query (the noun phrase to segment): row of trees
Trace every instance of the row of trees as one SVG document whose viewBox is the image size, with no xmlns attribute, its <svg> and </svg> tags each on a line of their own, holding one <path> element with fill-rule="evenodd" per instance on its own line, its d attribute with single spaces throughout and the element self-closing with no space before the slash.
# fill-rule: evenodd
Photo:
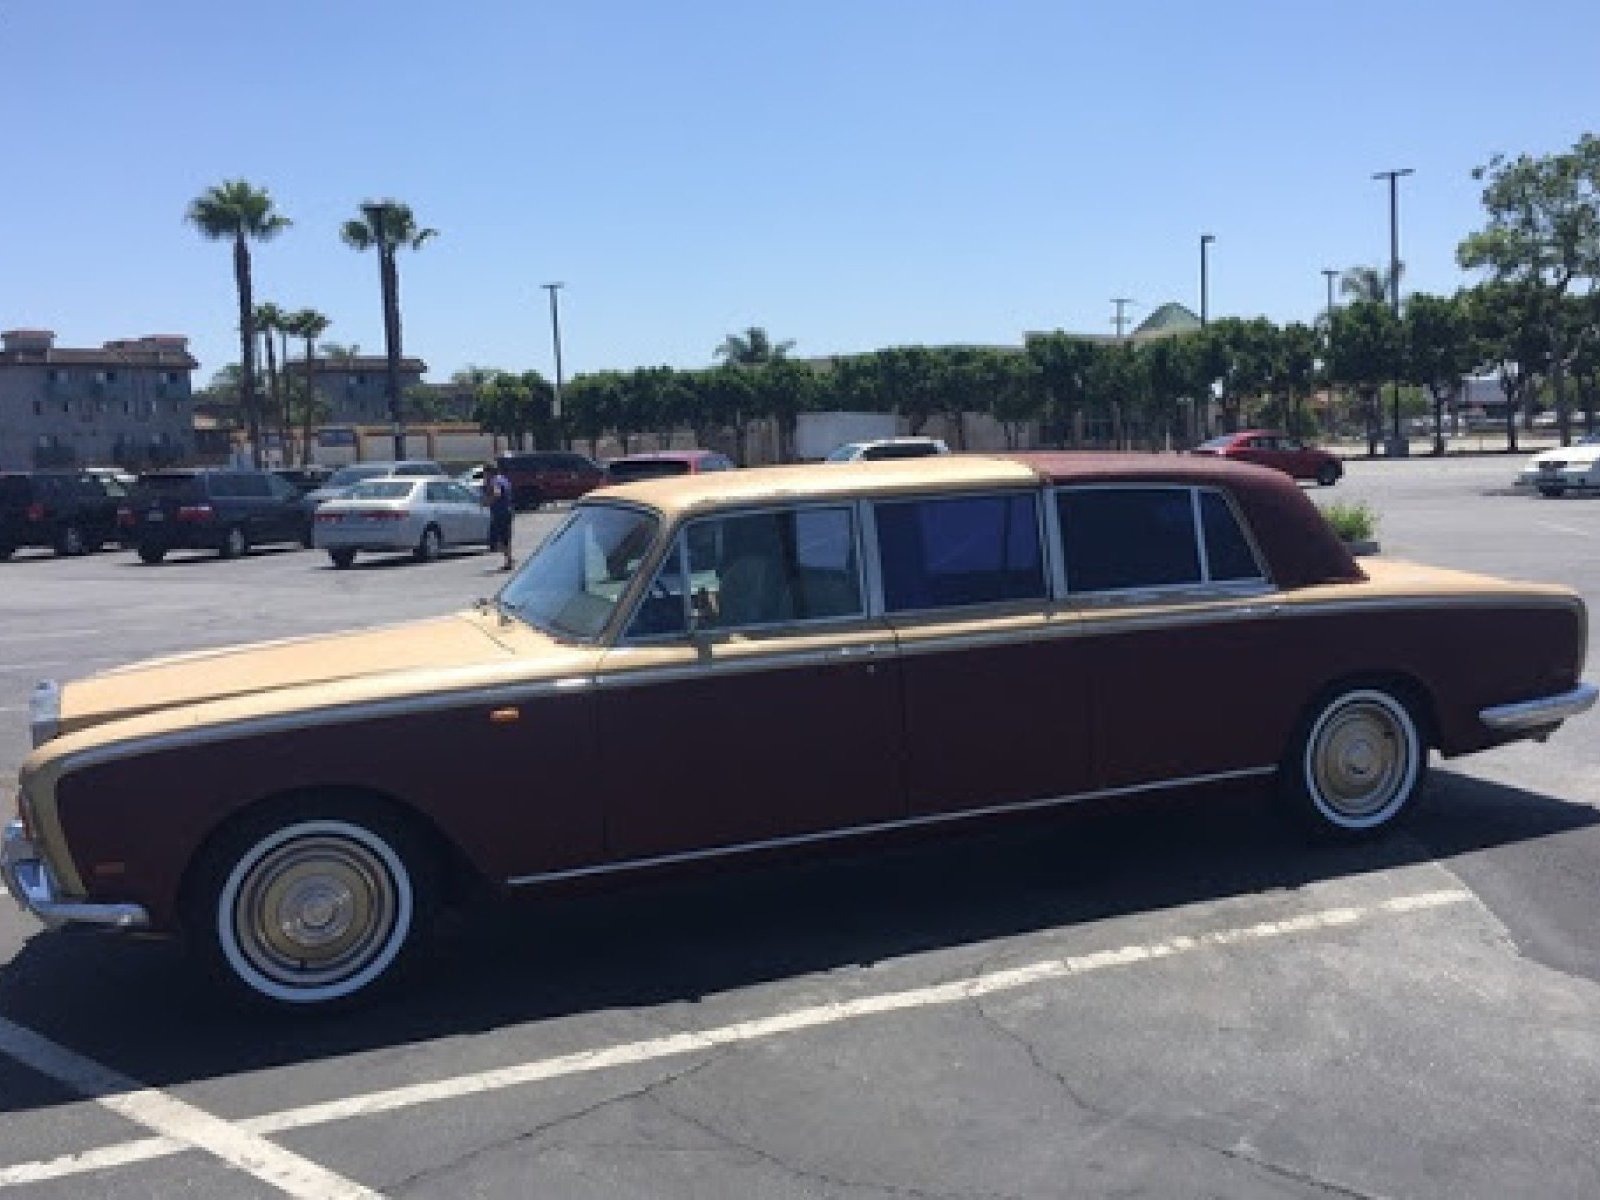
<svg viewBox="0 0 1600 1200">
<path fill-rule="evenodd" d="M 207 239 L 230 242 L 238 304 L 241 355 L 238 374 L 238 394 L 256 466 L 262 465 L 264 398 L 258 387 L 256 348 L 258 334 L 263 336 L 268 379 L 267 400 L 286 446 L 290 421 L 291 384 L 287 377 L 287 339 L 292 336 L 305 339 L 306 356 L 301 414 L 303 454 L 309 454 L 310 430 L 317 417 L 314 378 L 315 343 L 330 326 L 329 318 L 308 308 L 289 313 L 274 304 L 255 304 L 250 243 L 270 241 L 292 225 L 292 220 L 278 211 L 268 191 L 239 178 L 209 188 L 190 204 L 185 217 Z M 343 222 L 340 239 L 357 251 L 375 250 L 378 259 L 387 357 L 388 393 L 394 416 L 400 417 L 401 328 L 397 255 L 400 248 L 419 249 L 438 231 L 419 226 L 409 206 L 394 200 L 378 200 L 361 203 L 359 217 Z M 280 339 L 285 371 L 280 373 L 273 342 L 274 334 Z"/>
</svg>

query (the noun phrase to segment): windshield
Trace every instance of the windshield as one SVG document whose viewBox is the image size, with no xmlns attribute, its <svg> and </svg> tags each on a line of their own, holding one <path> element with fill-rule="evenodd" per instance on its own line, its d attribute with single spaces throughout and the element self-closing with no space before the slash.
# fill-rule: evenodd
<svg viewBox="0 0 1600 1200">
<path fill-rule="evenodd" d="M 386 465 L 356 465 L 343 467 L 333 474 L 325 486 L 332 487 L 349 487 L 364 480 L 388 475 L 392 468 Z"/>
<path fill-rule="evenodd" d="M 399 499 L 408 497 L 416 485 L 409 481 L 384 480 L 359 484 L 350 491 L 349 500 Z"/>
<path fill-rule="evenodd" d="M 848 443 L 837 448 L 827 456 L 825 461 L 835 462 L 850 461 L 854 459 L 859 452 L 860 448 L 856 443 Z"/>
<path fill-rule="evenodd" d="M 655 543 L 661 522 L 653 515 L 635 509 L 607 505 L 590 505 L 577 508 L 567 523 L 551 536 L 498 595 L 503 610 L 555 635 L 592 641 L 605 628 L 639 567 Z"/>
</svg>

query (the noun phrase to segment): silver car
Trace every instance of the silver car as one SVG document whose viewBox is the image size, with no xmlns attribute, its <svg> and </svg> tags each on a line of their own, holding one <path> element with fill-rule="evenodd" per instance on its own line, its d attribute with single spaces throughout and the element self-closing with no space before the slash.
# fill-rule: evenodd
<svg viewBox="0 0 1600 1200">
<path fill-rule="evenodd" d="M 490 517 L 478 496 L 453 480 L 433 478 L 386 478 L 358 484 L 344 498 L 328 501 L 317 509 L 313 525 L 313 545 L 326 550 L 336 568 L 350 567 L 358 552 L 411 552 L 418 561 L 433 561 L 446 546 L 487 545 Z"/>
</svg>

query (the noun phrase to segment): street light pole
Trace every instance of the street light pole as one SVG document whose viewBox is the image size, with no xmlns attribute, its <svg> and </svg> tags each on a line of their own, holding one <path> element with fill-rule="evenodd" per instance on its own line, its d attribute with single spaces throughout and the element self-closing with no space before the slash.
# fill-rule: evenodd
<svg viewBox="0 0 1600 1200">
<path fill-rule="evenodd" d="M 540 285 L 549 293 L 555 372 L 553 395 L 552 416 L 559 429 L 562 419 L 562 393 L 563 387 L 562 352 L 560 332 L 558 292 L 565 284 L 561 282 L 553 282 Z M 567 443 L 564 432 L 562 436 L 563 447 Z"/>
<path fill-rule="evenodd" d="M 1390 297 L 1392 309 L 1397 319 L 1400 313 L 1400 295 L 1399 286 L 1400 274 L 1398 196 L 1398 180 L 1415 172 L 1411 167 L 1378 172 L 1373 175 L 1374 180 L 1387 179 L 1389 184 L 1391 257 L 1390 262 Z M 1392 431 L 1391 454 L 1398 456 L 1404 453 L 1400 423 L 1400 383 L 1397 370 L 1394 385 L 1392 412 Z"/>
<path fill-rule="evenodd" d="M 1132 298 L 1113 298 L 1111 302 L 1116 306 L 1114 321 L 1117 338 L 1120 342 L 1123 338 L 1126 323 L 1125 310 L 1127 305 L 1133 303 Z"/>
<path fill-rule="evenodd" d="M 1208 279 L 1208 246 L 1216 240 L 1214 235 L 1207 233 L 1200 235 L 1200 318 L 1202 329 L 1208 325 L 1209 312 Z"/>
<path fill-rule="evenodd" d="M 1334 308 L 1334 294 L 1335 282 L 1340 274 L 1340 270 L 1329 268 L 1324 268 L 1320 270 L 1326 280 L 1327 298 L 1325 312 L 1325 317 L 1331 331 Z"/>
</svg>

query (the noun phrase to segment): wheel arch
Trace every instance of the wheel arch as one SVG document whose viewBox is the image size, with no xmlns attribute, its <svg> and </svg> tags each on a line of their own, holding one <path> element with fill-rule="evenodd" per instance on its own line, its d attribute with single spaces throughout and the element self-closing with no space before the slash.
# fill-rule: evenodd
<svg viewBox="0 0 1600 1200">
<path fill-rule="evenodd" d="M 1348 673 L 1330 679 L 1301 706 L 1294 728 L 1300 730 L 1321 711 L 1328 701 L 1339 694 L 1364 687 L 1391 692 L 1405 704 L 1415 723 L 1425 749 L 1438 749 L 1441 744 L 1441 733 L 1435 697 L 1430 689 L 1414 674 L 1401 670 L 1367 670 Z"/>
</svg>

